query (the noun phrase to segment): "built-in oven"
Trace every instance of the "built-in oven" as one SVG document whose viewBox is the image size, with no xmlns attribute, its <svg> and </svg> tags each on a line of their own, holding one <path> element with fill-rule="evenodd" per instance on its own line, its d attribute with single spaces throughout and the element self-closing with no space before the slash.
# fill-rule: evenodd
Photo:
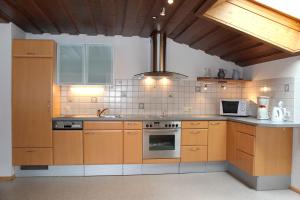
<svg viewBox="0 0 300 200">
<path fill-rule="evenodd" d="M 173 158 L 180 158 L 180 152 L 181 130 L 181 121 L 144 121 L 143 126 L 143 159 L 150 159 Z"/>
</svg>

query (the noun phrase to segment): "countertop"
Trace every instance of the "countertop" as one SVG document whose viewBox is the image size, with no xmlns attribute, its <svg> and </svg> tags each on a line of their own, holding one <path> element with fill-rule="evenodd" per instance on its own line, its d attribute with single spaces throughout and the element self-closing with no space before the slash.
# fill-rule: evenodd
<svg viewBox="0 0 300 200">
<path fill-rule="evenodd" d="M 293 128 L 300 127 L 300 122 L 291 122 L 287 121 L 283 122 L 274 122 L 270 120 L 259 120 L 253 117 L 233 117 L 214 115 L 169 115 L 165 116 L 147 115 L 123 115 L 119 117 L 115 118 L 100 118 L 96 116 L 92 115 L 69 115 L 71 116 L 65 115 L 67 116 L 62 116 L 53 118 L 53 120 L 71 120 L 94 121 L 118 121 L 122 120 L 127 121 L 136 121 L 159 120 L 171 120 L 175 121 L 176 120 L 180 121 L 184 120 L 193 121 L 193 120 L 198 121 L 202 121 L 200 120 L 207 121 L 225 121 L 223 120 L 230 121 L 239 122 L 251 125 L 269 127 L 280 127 L 285 128 L 289 127 Z"/>
</svg>

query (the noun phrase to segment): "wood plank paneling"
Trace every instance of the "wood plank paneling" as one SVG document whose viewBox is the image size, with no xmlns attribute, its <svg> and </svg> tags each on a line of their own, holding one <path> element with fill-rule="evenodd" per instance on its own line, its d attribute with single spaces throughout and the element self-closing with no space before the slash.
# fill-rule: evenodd
<svg viewBox="0 0 300 200">
<path fill-rule="evenodd" d="M 158 30 L 166 32 L 169 37 L 177 42 L 186 44 L 193 48 L 202 50 L 211 55 L 216 55 L 225 60 L 232 61 L 241 66 L 245 66 L 292 56 L 292 54 L 285 53 L 281 50 L 243 33 L 226 27 L 201 15 L 217 0 L 177 0 L 170 6 L 167 1 L 157 0 L 50 0 L 46 0 L 42 1 L 34 0 L 23 1 L 19 0 L 4 0 L 0 2 L 0 22 L 13 22 L 27 32 L 36 33 L 54 33 L 85 34 L 92 35 L 101 34 L 110 36 L 117 35 L 149 37 L 153 31 Z M 166 15 L 161 17 L 160 13 L 163 6 L 166 10 Z M 266 16 L 270 13 L 262 13 Z"/>
</svg>

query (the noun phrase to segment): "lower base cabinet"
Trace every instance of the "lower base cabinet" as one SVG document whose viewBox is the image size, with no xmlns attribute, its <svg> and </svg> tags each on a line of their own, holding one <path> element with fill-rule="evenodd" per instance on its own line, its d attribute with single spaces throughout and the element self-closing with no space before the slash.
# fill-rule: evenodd
<svg viewBox="0 0 300 200">
<path fill-rule="evenodd" d="M 51 148 L 13 148 L 13 164 L 16 165 L 29 165 L 27 166 L 34 165 L 52 165 L 53 163 L 53 149 Z"/>
<path fill-rule="evenodd" d="M 88 131 L 84 131 L 84 164 L 89 165 L 114 164 L 123 164 L 123 130 L 94 130 Z"/>
<path fill-rule="evenodd" d="M 54 131 L 53 134 L 53 142 L 54 148 L 53 146 L 54 160 L 54 165 L 82 165 L 83 163 L 83 135 L 82 131 Z"/>
<path fill-rule="evenodd" d="M 142 137 L 142 130 L 124 130 L 124 164 L 142 164 L 143 161 L 142 156 L 142 142 L 143 144 Z"/>
<path fill-rule="evenodd" d="M 207 146 L 181 146 L 181 162 L 206 162 L 208 160 L 207 155 Z"/>
</svg>

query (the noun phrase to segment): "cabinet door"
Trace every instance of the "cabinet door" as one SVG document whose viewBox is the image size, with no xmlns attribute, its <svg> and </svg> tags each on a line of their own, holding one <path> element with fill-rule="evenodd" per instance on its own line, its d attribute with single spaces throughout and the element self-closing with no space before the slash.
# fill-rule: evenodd
<svg viewBox="0 0 300 200">
<path fill-rule="evenodd" d="M 238 124 L 234 122 L 228 122 L 227 127 L 227 142 L 226 147 L 227 151 L 227 159 L 231 164 L 235 164 L 236 162 L 236 136 L 237 132 L 236 129 Z"/>
<path fill-rule="evenodd" d="M 112 51 L 111 47 L 110 46 L 100 45 L 86 45 L 86 64 L 87 84 L 93 85 L 91 84 L 107 84 L 112 83 L 113 66 Z"/>
<path fill-rule="evenodd" d="M 226 141 L 227 135 L 226 137 L 227 131 L 227 129 L 226 122 L 222 121 L 211 121 L 210 123 L 209 121 L 208 138 L 208 161 L 225 161 L 226 159 Z"/>
<path fill-rule="evenodd" d="M 142 131 L 140 130 L 125 130 L 124 133 L 124 164 L 141 164 L 142 162 Z"/>
<path fill-rule="evenodd" d="M 53 59 L 47 58 L 17 58 L 15 57 L 13 61 L 13 147 L 52 147 L 52 118 L 51 120 L 52 112 L 52 81 Z"/>
<path fill-rule="evenodd" d="M 84 131 L 84 164 L 90 165 L 105 164 L 123 164 L 123 130 L 102 130 L 100 131 Z"/>
<path fill-rule="evenodd" d="M 58 84 L 84 84 L 84 46 L 82 45 L 61 45 L 58 47 L 58 51 L 57 80 Z"/>
<path fill-rule="evenodd" d="M 54 140 L 53 138 L 53 142 L 54 150 L 53 148 L 54 156 L 54 164 L 57 165 L 78 165 L 83 164 L 83 135 L 82 131 L 54 131 L 53 134 Z"/>
<path fill-rule="evenodd" d="M 207 146 L 181 146 L 181 162 L 206 162 L 207 160 Z"/>
<path fill-rule="evenodd" d="M 13 56 L 18 57 L 54 57 L 55 55 L 56 50 L 55 49 L 56 46 L 54 41 L 48 40 L 14 40 L 13 45 Z"/>
</svg>

